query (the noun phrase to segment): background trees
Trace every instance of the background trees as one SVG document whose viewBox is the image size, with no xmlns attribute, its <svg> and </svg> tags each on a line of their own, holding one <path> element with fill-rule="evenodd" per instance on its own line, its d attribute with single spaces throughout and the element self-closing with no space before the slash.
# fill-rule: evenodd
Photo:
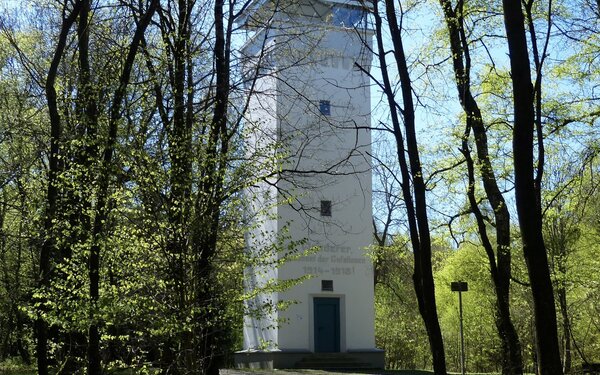
<svg viewBox="0 0 600 375">
<path fill-rule="evenodd" d="M 265 162 L 276 168 L 271 149 L 249 153 L 245 143 L 254 126 L 245 119 L 244 93 L 254 86 L 243 73 L 237 48 L 243 37 L 235 21 L 249 3 L 187 0 L 109 1 L 67 0 L 31 2 L 27 7 L 5 1 L 0 27 L 0 359 L 18 357 L 25 364 L 36 362 L 41 374 L 51 367 L 64 374 L 126 367 L 159 368 L 166 373 L 215 372 L 240 338 L 242 269 L 251 261 L 241 252 L 248 219 L 241 215 L 248 202 L 239 192 L 261 180 Z M 385 163 L 381 177 L 384 208 L 377 219 L 376 275 L 378 344 L 385 348 L 390 367 L 458 369 L 456 303 L 446 284 L 459 278 L 469 281 L 472 290 L 465 295 L 468 369 L 498 371 L 501 355 L 495 308 L 500 300 L 521 340 L 522 369 L 532 372 L 545 349 L 535 343 L 532 308 L 548 312 L 556 305 L 559 323 L 555 331 L 542 323 L 544 333 L 557 332 L 559 340 L 537 340 L 553 346 L 551 372 L 569 371 L 600 356 L 598 309 L 598 197 L 596 156 L 598 152 L 598 2 L 570 0 L 547 2 L 506 3 L 519 34 L 521 63 L 506 59 L 513 33 L 505 38 L 501 2 L 466 1 L 437 3 L 381 1 L 364 5 L 379 12 L 372 25 L 379 31 L 376 52 L 382 73 L 372 73 L 382 100 L 372 111 L 390 135 L 393 158 L 380 156 L 391 149 L 382 145 L 376 152 Z M 536 255 L 528 261 L 533 270 L 544 273 L 545 301 L 550 301 L 549 282 L 556 302 L 540 309 L 529 288 L 533 281 L 519 250 L 522 241 Z M 508 219 L 533 213 L 534 239 Z M 513 99 L 528 106 L 523 136 L 519 112 L 511 109 Z M 531 74 L 514 90 L 509 83 L 529 65 Z M 426 329 L 416 315 L 419 309 L 428 323 Z M 547 252 L 548 265 L 534 263 Z M 410 288 L 414 272 L 418 299 Z M 489 279 L 495 263 L 499 277 Z M 490 298 L 500 285 L 499 299 Z"/>
<path fill-rule="evenodd" d="M 563 86 L 568 68 L 562 63 L 573 60 L 582 45 L 575 41 L 573 28 L 580 16 L 565 10 L 578 7 L 572 2 L 556 3 L 532 2 L 514 5 L 513 13 L 505 17 L 508 28 L 519 28 L 519 55 L 514 52 L 516 36 L 512 31 L 504 38 L 501 3 L 455 2 L 441 2 L 445 19 L 443 28 L 450 37 L 448 46 L 439 44 L 442 26 L 433 21 L 433 26 L 422 20 L 431 14 L 426 4 L 419 2 L 397 2 L 402 9 L 401 26 L 396 32 L 410 37 L 421 34 L 433 41 L 422 47 L 416 46 L 406 56 L 413 81 L 411 86 L 418 114 L 423 110 L 428 114 L 417 118 L 417 135 L 419 139 L 433 142 L 434 150 L 423 147 L 421 168 L 427 189 L 429 219 L 437 236 L 445 241 L 445 247 L 461 249 L 472 242 L 486 249 L 502 313 L 495 316 L 500 338 L 504 340 L 505 351 L 503 372 L 522 372 L 519 356 L 524 356 L 527 367 L 531 366 L 531 347 L 546 354 L 532 357 L 541 364 L 540 371 L 560 372 L 556 330 L 551 323 L 555 315 L 551 279 L 542 237 L 543 205 L 539 198 L 549 186 L 550 178 L 544 175 L 544 169 L 565 163 L 566 152 L 576 150 L 582 163 L 590 150 L 589 143 L 596 131 L 597 121 L 594 116 L 597 100 L 582 92 L 588 92 L 588 84 L 575 79 L 574 70 L 567 74 L 571 87 Z M 530 276 L 515 278 L 517 282 L 529 287 L 530 278 L 535 278 L 532 298 L 520 293 L 531 308 L 546 303 L 545 309 L 537 307 L 539 323 L 528 325 L 543 331 L 543 344 L 535 345 L 530 342 L 530 330 L 523 330 L 521 316 L 516 319 L 515 328 L 507 329 L 510 325 L 509 295 L 511 275 L 511 264 L 516 243 L 509 233 L 515 230 L 508 217 L 517 212 L 528 217 L 532 227 L 521 228 L 516 232 L 528 249 L 537 248 L 527 252 Z M 453 105 L 449 100 L 447 80 L 453 75 L 459 95 L 459 102 Z M 532 66 L 530 78 L 523 78 L 520 86 L 511 91 L 509 83 L 527 74 L 530 61 Z M 379 54 L 392 53 L 391 42 L 380 38 Z M 581 104 L 583 115 L 571 123 L 568 112 Z M 580 139 L 566 141 L 563 132 L 576 131 Z M 526 337 L 524 348 L 519 349 L 516 332 Z M 557 124 L 555 114 L 562 111 L 565 128 Z M 529 242 L 523 237 L 527 231 L 537 234 L 536 240 Z M 394 96 L 401 97 L 401 88 L 391 85 Z M 576 98 L 577 105 L 570 101 L 566 103 L 557 97 Z M 463 215 L 473 213 L 476 220 L 470 223 Z M 455 124 L 465 122 L 466 131 L 458 130 Z M 402 105 L 390 104 L 390 108 L 406 111 Z M 526 105 L 529 116 L 525 121 L 521 116 Z M 462 168 L 468 169 L 461 179 L 456 173 Z M 471 158 L 470 149 L 477 150 L 477 159 Z M 523 200 L 520 194 L 529 190 L 529 198 Z M 553 28 L 560 24 L 561 33 L 552 33 Z M 436 55 L 445 49 L 451 49 L 451 54 Z M 436 283 L 436 293 L 447 286 Z M 393 119 L 383 117 L 382 123 L 393 123 Z M 383 98 L 391 92 L 381 88 Z M 509 110 L 513 100 L 519 108 Z M 518 184 L 515 188 L 515 175 L 519 175 Z M 561 108 L 557 103 L 561 101 L 567 105 Z M 389 37 L 392 41 L 395 34 L 392 30 Z M 519 97 L 529 91 L 528 98 Z M 465 113 L 458 113 L 458 104 Z M 476 230 L 481 238 L 473 237 Z M 379 264 L 385 264 L 385 260 L 378 259 Z M 571 49 L 560 49 L 567 44 Z M 518 159 L 528 154 L 527 160 Z M 445 113 L 448 120 L 440 119 Z M 508 51 L 510 58 L 503 58 Z"/>
<path fill-rule="evenodd" d="M 233 106 L 232 93 L 241 90 L 238 59 L 230 54 L 235 19 L 245 4 L 230 2 L 203 3 L 191 1 L 93 2 L 84 0 L 41 4 L 33 10 L 44 16 L 46 23 L 38 26 L 26 12 L 22 24 L 3 22 L 3 52 L 20 80 L 30 79 L 39 100 L 26 109 L 39 114 L 40 148 L 35 172 L 47 193 L 26 201 L 20 211 L 3 209 L 3 232 L 10 228 L 11 235 L 20 233 L 13 219 L 26 220 L 27 205 L 31 205 L 45 231 L 31 234 L 29 261 L 23 262 L 24 248 L 7 244 L 2 253 L 5 291 L 13 289 L 15 281 L 24 297 L 17 295 L 3 298 L 12 314 L 3 331 L 6 336 L 20 335 L 3 356 L 22 353 L 24 362 L 30 361 L 32 336 L 24 336 L 32 326 L 25 309 L 36 319 L 38 372 L 44 374 L 50 366 L 65 374 L 86 371 L 92 375 L 112 367 L 152 365 L 170 373 L 214 373 L 237 338 L 241 313 L 241 275 L 245 262 L 241 254 L 244 219 L 238 214 L 244 203 L 239 197 L 240 190 L 258 178 L 241 158 L 239 126 L 245 109 Z M 8 105 L 2 114 L 10 117 L 2 134 L 7 134 L 27 117 L 10 113 Z M 5 143 L 6 159 L 15 161 L 17 142 Z M 5 186 L 18 186 L 19 176 L 6 175 Z M 39 48 L 48 48 L 52 53 L 33 63 Z M 23 40 L 30 33 L 36 46 L 29 50 Z M 29 168 L 27 160 L 6 171 Z M 21 100 L 17 90 L 7 96 L 12 101 Z M 41 38 L 39 26 L 47 29 L 48 38 Z M 3 188 L 5 200 L 13 189 Z M 30 138 L 21 150 L 25 151 L 34 139 Z"/>
</svg>

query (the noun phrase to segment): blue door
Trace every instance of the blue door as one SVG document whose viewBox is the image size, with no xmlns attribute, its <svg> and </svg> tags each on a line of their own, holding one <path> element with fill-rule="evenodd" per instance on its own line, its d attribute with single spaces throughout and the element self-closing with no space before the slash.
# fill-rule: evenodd
<svg viewBox="0 0 600 375">
<path fill-rule="evenodd" d="M 315 352 L 340 352 L 340 307 L 339 298 L 322 298 L 314 297 L 314 332 Z"/>
</svg>

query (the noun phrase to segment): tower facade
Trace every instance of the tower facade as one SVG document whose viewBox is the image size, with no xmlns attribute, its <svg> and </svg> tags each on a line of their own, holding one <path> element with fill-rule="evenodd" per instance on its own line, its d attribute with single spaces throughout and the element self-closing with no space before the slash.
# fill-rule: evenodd
<svg viewBox="0 0 600 375">
<path fill-rule="evenodd" d="M 374 347 L 374 279 L 372 262 L 368 255 L 368 247 L 372 243 L 370 97 L 368 72 L 370 67 L 372 31 L 368 29 L 365 9 L 358 2 L 330 0 L 295 0 L 283 2 L 260 0 L 251 4 L 244 14 L 244 26 L 252 30 L 252 36 L 243 48 L 247 86 L 249 142 L 246 149 L 264 166 L 262 173 L 270 177 L 258 181 L 247 196 L 253 201 L 249 219 L 254 223 L 246 238 L 247 249 L 259 259 L 247 272 L 248 311 L 244 323 L 244 350 L 235 355 L 239 365 L 275 367 L 312 366 L 310 353 L 326 353 L 356 359 L 357 363 L 370 367 L 383 367 L 383 352 Z"/>
</svg>

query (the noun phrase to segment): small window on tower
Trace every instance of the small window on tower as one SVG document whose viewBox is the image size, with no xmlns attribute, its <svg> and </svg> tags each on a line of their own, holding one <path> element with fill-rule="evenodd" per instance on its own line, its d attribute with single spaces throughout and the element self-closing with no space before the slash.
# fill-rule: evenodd
<svg viewBox="0 0 600 375">
<path fill-rule="evenodd" d="M 319 103 L 319 110 L 322 115 L 329 116 L 331 113 L 331 108 L 330 101 L 326 100 L 321 100 Z"/>
<path fill-rule="evenodd" d="M 329 217 L 332 216 L 331 207 L 332 207 L 331 203 L 332 202 L 328 200 L 324 200 L 322 201 L 321 202 L 321 216 L 325 216 Z"/>
<path fill-rule="evenodd" d="M 322 291 L 333 291 L 333 280 L 322 280 Z"/>
</svg>

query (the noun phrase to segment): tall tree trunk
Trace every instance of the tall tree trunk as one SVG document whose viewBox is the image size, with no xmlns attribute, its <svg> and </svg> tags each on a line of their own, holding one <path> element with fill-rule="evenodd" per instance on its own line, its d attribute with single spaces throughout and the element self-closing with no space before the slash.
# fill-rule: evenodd
<svg viewBox="0 0 600 375">
<path fill-rule="evenodd" d="M 513 137 L 513 149 L 515 173 L 515 196 L 524 253 L 533 295 L 536 338 L 536 348 L 540 374 L 562 374 L 562 369 L 559 351 L 555 305 L 547 254 L 542 232 L 542 217 L 539 196 L 534 179 L 534 151 L 533 138 L 535 118 L 534 105 L 534 91 L 531 79 L 530 63 L 524 25 L 523 11 L 519 0 L 503 0 L 504 19 L 508 42 L 513 92 L 514 120 Z"/>
<path fill-rule="evenodd" d="M 93 165 L 98 155 L 98 151 L 95 137 L 98 127 L 98 111 L 94 93 L 95 87 L 91 77 L 89 56 L 90 52 L 89 48 L 91 0 L 82 0 L 82 6 L 79 17 L 77 30 L 78 40 L 78 57 L 79 73 L 77 109 L 80 131 L 80 135 L 84 140 L 84 149 L 76 151 L 78 155 L 75 167 L 82 169 L 84 190 L 93 184 Z M 99 373 L 100 360 L 99 355 L 99 339 L 96 332 L 90 332 L 87 347 L 88 372 Z M 91 204 L 88 199 L 88 194 L 82 194 L 84 200 L 82 204 L 83 212 L 74 214 L 74 228 L 80 227 L 82 236 L 90 236 L 91 224 L 89 216 L 89 211 Z M 98 299 L 98 289 L 91 286 L 98 284 L 98 273 L 95 261 L 90 254 L 90 260 L 88 267 L 90 282 L 90 296 L 93 302 Z M 73 372 L 73 366 L 68 363 L 63 366 L 62 373 L 68 373 Z M 85 239 L 77 235 L 73 242 L 81 241 L 85 244 Z M 79 341 L 75 333 L 74 341 Z M 94 319 L 93 313 L 89 319 Z"/>
<path fill-rule="evenodd" d="M 465 158 L 468 170 L 468 188 L 467 195 L 471 209 L 476 219 L 478 229 L 482 243 L 487 255 L 490 266 L 490 271 L 496 296 L 496 316 L 495 323 L 502 343 L 503 357 L 502 370 L 503 374 L 522 374 L 523 370 L 521 349 L 517 334 L 510 318 L 509 303 L 509 280 L 504 278 L 499 264 L 497 264 L 492 244 L 488 236 L 484 216 L 479 207 L 475 194 L 475 180 L 474 163 L 471 156 L 468 144 L 468 138 L 470 131 L 470 124 L 467 124 L 462 143 L 461 152 Z"/>
<path fill-rule="evenodd" d="M 52 260 L 55 256 L 56 246 L 54 224 L 57 212 L 57 206 L 59 194 L 58 187 L 58 179 L 60 172 L 60 164 L 59 159 L 62 128 L 61 119 L 57 103 L 57 94 L 54 86 L 56 79 L 59 65 L 63 56 L 67 41 L 68 34 L 78 15 L 81 7 L 81 1 L 76 1 L 71 10 L 67 9 L 67 0 L 63 4 L 63 18 L 58 40 L 46 78 L 45 89 L 50 121 L 50 146 L 44 227 L 44 237 L 40 251 L 39 268 L 39 287 L 43 289 L 50 285 L 50 272 L 52 265 Z M 39 375 L 48 375 L 48 325 L 39 312 L 35 322 L 37 369 Z"/>
<path fill-rule="evenodd" d="M 178 315 L 178 321 L 184 322 L 194 310 L 193 291 L 193 281 L 190 276 L 190 228 L 192 208 L 191 196 L 192 188 L 192 130 L 194 119 L 194 97 L 196 93 L 192 75 L 188 77 L 188 72 L 193 69 L 193 60 L 190 49 L 192 24 L 191 20 L 194 1 L 177 0 L 177 18 L 164 9 L 158 9 L 161 20 L 161 36 L 167 48 L 169 80 L 174 105 L 172 119 L 168 118 L 168 111 L 164 106 L 165 98 L 159 85 L 154 85 L 160 117 L 168 137 L 168 150 L 170 163 L 169 176 L 170 191 L 167 211 L 169 226 L 168 236 L 166 240 L 166 251 L 169 255 L 168 276 L 173 283 L 173 294 L 175 298 L 174 313 Z M 163 368 L 169 367 L 176 370 L 183 369 L 190 372 L 198 372 L 201 364 L 195 355 L 196 351 L 192 333 L 187 330 L 182 330 L 179 335 L 182 355 L 177 356 L 173 350 L 164 351 Z M 152 76 L 156 77 L 157 73 L 148 55 L 147 66 Z M 167 345 L 174 347 L 174 342 Z"/>
<path fill-rule="evenodd" d="M 190 238 L 189 229 L 190 225 L 192 180 L 192 137 L 194 84 L 191 77 L 187 77 L 187 72 L 193 65 L 190 47 L 192 9 L 195 1 L 178 0 L 177 11 L 177 24 L 169 23 L 162 26 L 163 40 L 167 41 L 170 47 L 171 59 L 169 69 L 170 84 L 174 103 L 172 121 L 162 115 L 164 125 L 167 129 L 171 167 L 169 174 L 170 183 L 169 212 L 170 235 L 167 241 L 167 251 L 172 257 L 169 272 L 175 283 L 179 320 L 183 323 L 194 306 L 191 298 L 193 281 L 189 280 Z M 180 339 L 183 350 L 182 363 L 177 363 L 176 367 L 184 368 L 188 371 L 197 371 L 200 362 L 196 359 L 192 335 L 189 331 L 183 330 Z M 161 17 L 172 20 L 171 15 L 161 13 Z"/>
<path fill-rule="evenodd" d="M 446 374 L 446 362 L 442 336 L 437 314 L 431 257 L 431 244 L 426 206 L 426 191 L 420 162 L 416 135 L 414 107 L 412 96 L 412 87 L 405 56 L 404 49 L 393 0 L 385 0 L 385 10 L 394 48 L 394 55 L 400 78 L 403 106 L 402 113 L 404 121 L 408 159 L 405 154 L 404 139 L 397 110 L 398 106 L 394 96 L 394 89 L 391 83 L 387 69 L 386 53 L 383 42 L 382 20 L 378 8 L 379 0 L 373 0 L 373 13 L 375 18 L 379 60 L 383 79 L 383 86 L 390 110 L 402 180 L 401 188 L 407 211 L 410 235 L 414 256 L 414 267 L 413 280 L 419 308 L 428 336 L 430 348 L 432 355 L 435 374 Z"/>
<path fill-rule="evenodd" d="M 509 294 L 511 270 L 511 261 L 510 248 L 511 244 L 510 231 L 510 215 L 504 199 L 500 191 L 489 155 L 486 129 L 484 125 L 480 109 L 471 92 L 470 81 L 470 72 L 471 62 L 469 48 L 464 29 L 463 6 L 464 2 L 460 0 L 454 9 L 450 0 L 440 0 L 447 25 L 456 84 L 460 102 L 466 116 L 466 127 L 461 150 L 467 162 L 469 173 L 468 195 L 471 208 L 476 217 L 480 236 L 489 260 L 491 274 L 496 296 L 496 316 L 495 323 L 502 345 L 502 374 L 523 374 L 523 365 L 520 342 L 510 316 L 510 302 Z M 481 177 L 486 195 L 493 209 L 495 219 L 496 237 L 496 253 L 488 237 L 486 227 L 474 193 L 475 180 L 474 165 L 468 145 L 471 130 L 473 131 L 480 168 Z"/>
<path fill-rule="evenodd" d="M 198 306 L 204 306 L 199 311 L 199 324 L 195 336 L 197 342 L 198 356 L 202 361 L 202 374 L 218 375 L 220 367 L 223 363 L 223 350 L 219 349 L 224 331 L 218 319 L 222 305 L 212 263 L 216 253 L 222 203 L 224 199 L 225 174 L 229 152 L 230 133 L 228 127 L 228 113 L 230 88 L 230 70 L 231 38 L 234 18 L 231 12 L 227 18 L 224 13 L 225 0 L 216 0 L 213 7 L 215 36 L 214 48 L 215 74 L 215 91 L 213 115 L 208 129 L 208 136 L 204 160 L 200 160 L 200 173 L 204 176 L 196 202 L 193 243 L 196 260 L 194 268 L 194 275 L 196 284 L 195 301 Z"/>
<path fill-rule="evenodd" d="M 580 220 L 567 212 L 563 212 L 562 207 L 566 206 L 566 201 L 557 201 L 552 205 L 555 205 L 557 217 L 546 217 L 544 224 L 546 245 L 549 252 L 550 260 L 555 276 L 555 288 L 560 315 L 560 323 L 562 327 L 562 336 L 561 340 L 562 348 L 562 360 L 563 372 L 567 373 L 571 372 L 572 360 L 572 339 L 570 325 L 569 310 L 567 300 L 567 281 L 569 278 L 567 264 L 570 248 L 578 236 L 577 230 Z"/>
<path fill-rule="evenodd" d="M 14 275 L 11 287 L 15 290 L 19 300 L 14 302 L 13 309 L 13 314 L 15 318 L 16 326 L 16 342 L 17 350 L 24 364 L 28 366 L 31 364 L 31 356 L 27 344 L 27 338 L 25 328 L 28 320 L 26 315 L 20 308 L 20 301 L 22 297 L 22 287 L 21 283 L 22 273 L 22 268 L 24 264 L 23 244 L 20 240 L 17 246 L 17 254 L 16 263 L 14 269 Z M 19 194 L 19 198 L 20 216 L 18 233 L 20 238 L 25 238 L 24 226 L 28 219 L 27 208 L 28 198 L 27 193 L 20 178 L 17 178 L 17 183 Z M 4 218 L 4 211 L 2 217 L 2 223 L 0 223 L 0 231 L 2 231 Z M 10 285 L 6 284 L 7 288 Z"/>
<path fill-rule="evenodd" d="M 110 186 L 112 161 L 117 140 L 118 128 L 123 101 L 133 68 L 138 49 L 145 32 L 158 6 L 158 0 L 151 0 L 149 7 L 138 23 L 132 40 L 127 52 L 126 57 L 119 79 L 119 83 L 110 106 L 108 137 L 104 150 L 100 174 L 98 178 L 98 188 L 96 210 L 92 230 L 92 243 L 90 250 L 88 269 L 89 276 L 90 312 L 90 324 L 88 328 L 88 375 L 101 375 L 100 338 L 100 331 L 96 313 L 97 303 L 99 298 L 100 264 L 100 252 L 105 226 L 108 216 L 109 186 Z"/>
<path fill-rule="evenodd" d="M 571 372 L 572 360 L 571 349 L 572 351 L 571 334 L 570 321 L 568 313 L 568 309 L 566 293 L 566 289 L 564 285 L 558 285 L 557 294 L 559 302 L 561 317 L 563 329 L 563 371 L 565 374 Z M 563 281 L 559 281 L 560 284 L 563 284 Z"/>
</svg>

